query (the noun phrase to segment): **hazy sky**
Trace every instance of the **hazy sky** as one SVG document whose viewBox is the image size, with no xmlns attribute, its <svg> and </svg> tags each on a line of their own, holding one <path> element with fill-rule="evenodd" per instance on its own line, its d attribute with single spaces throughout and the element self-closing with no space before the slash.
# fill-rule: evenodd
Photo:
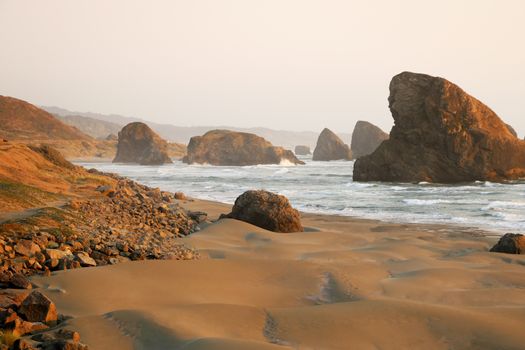
<svg viewBox="0 0 525 350">
<path fill-rule="evenodd" d="M 41 105 L 54 105 L 77 111 L 121 114 L 180 125 L 216 125 L 259 126 L 298 130 L 319 130 L 326 126 L 340 132 L 351 132 L 357 119 L 369 120 L 389 130 L 393 122 L 387 107 L 388 85 L 392 75 L 407 70 L 442 76 L 456 83 L 492 108 L 523 135 L 525 131 L 525 1 L 517 0 L 364 1 L 336 0 L 142 0 L 0 0 L 0 95 L 10 95 Z"/>
</svg>

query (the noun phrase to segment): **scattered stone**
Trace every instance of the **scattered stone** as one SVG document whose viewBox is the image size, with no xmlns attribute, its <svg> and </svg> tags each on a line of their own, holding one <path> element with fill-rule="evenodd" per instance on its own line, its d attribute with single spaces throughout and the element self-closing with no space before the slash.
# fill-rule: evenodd
<svg viewBox="0 0 525 350">
<path fill-rule="evenodd" d="M 9 282 L 9 284 L 12 288 L 21 289 L 31 289 L 32 285 L 30 281 L 24 275 L 17 273 L 12 276 Z"/>
<path fill-rule="evenodd" d="M 521 234 L 506 233 L 506 234 L 502 236 L 499 240 L 496 245 L 493 246 L 490 250 L 490 252 L 495 252 L 513 254 L 525 254 L 525 236 Z"/>
<path fill-rule="evenodd" d="M 14 248 L 15 252 L 23 256 L 29 257 L 33 256 L 37 253 L 40 252 L 40 247 L 31 240 L 23 239 L 18 241 Z"/>
<path fill-rule="evenodd" d="M 313 153 L 313 161 L 349 160 L 353 159 L 352 158 L 352 153 L 348 145 L 347 145 L 334 133 L 330 129 L 325 128 L 321 133 L 318 138 L 316 146 Z"/>
<path fill-rule="evenodd" d="M 51 300 L 39 291 L 33 291 L 28 297 L 23 300 L 18 311 L 25 319 L 31 322 L 42 322 L 44 323 L 56 321 L 58 316 L 55 305 Z"/>
<path fill-rule="evenodd" d="M 187 200 L 187 199 L 186 195 L 182 192 L 175 192 L 173 196 L 176 200 Z"/>
<path fill-rule="evenodd" d="M 188 211 L 188 214 L 190 218 L 200 224 L 201 223 L 206 221 L 207 219 L 207 213 L 200 211 Z"/>
<path fill-rule="evenodd" d="M 45 253 L 50 260 L 57 260 L 59 261 L 63 259 L 71 259 L 73 256 L 71 252 L 72 251 L 67 250 L 51 249 L 47 249 L 46 248 Z"/>
<path fill-rule="evenodd" d="M 300 215 L 298 211 L 292 207 L 286 197 L 263 190 L 253 190 L 245 192 L 240 196 L 236 200 L 231 213 L 225 215 L 221 215 L 221 218 L 230 218 L 244 221 L 268 230 L 276 232 L 300 232 L 304 231 L 300 219 Z"/>
<path fill-rule="evenodd" d="M 96 261 L 92 258 L 85 252 L 78 252 L 77 254 L 76 252 L 76 257 L 81 266 L 86 267 L 93 266 L 97 266 Z"/>
</svg>

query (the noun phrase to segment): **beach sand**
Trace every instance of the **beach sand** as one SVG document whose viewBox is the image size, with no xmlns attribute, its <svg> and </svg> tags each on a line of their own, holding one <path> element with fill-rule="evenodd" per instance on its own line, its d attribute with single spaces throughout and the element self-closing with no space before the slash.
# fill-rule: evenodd
<svg viewBox="0 0 525 350">
<path fill-rule="evenodd" d="M 185 243 L 199 249 L 203 259 L 191 261 L 141 261 L 103 267 L 79 269 L 56 273 L 50 277 L 34 277 L 33 281 L 55 301 L 60 312 L 73 317 L 69 323 L 92 349 L 347 349 L 525 349 L 525 257 L 487 252 L 497 237 L 446 226 L 394 224 L 343 217 L 303 214 L 304 233 L 272 233 L 246 223 L 229 219 L 219 221 L 184 239 Z M 229 211 L 230 205 L 196 200 L 182 204 L 190 209 L 208 212 L 212 218 Z"/>
</svg>

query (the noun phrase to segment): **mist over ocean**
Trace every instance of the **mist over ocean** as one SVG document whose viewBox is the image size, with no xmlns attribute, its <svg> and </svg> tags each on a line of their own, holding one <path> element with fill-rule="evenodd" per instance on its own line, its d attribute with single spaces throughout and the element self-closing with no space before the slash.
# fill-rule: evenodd
<svg viewBox="0 0 525 350">
<path fill-rule="evenodd" d="M 142 166 L 106 163 L 78 163 L 86 167 L 119 174 L 148 185 L 170 191 L 181 191 L 192 197 L 229 203 L 233 203 L 236 197 L 248 189 L 264 189 L 282 194 L 288 197 L 295 208 L 305 212 L 342 215 L 404 223 L 449 224 L 494 231 L 500 233 L 525 231 L 525 181 L 502 184 L 487 182 L 480 182 L 455 185 L 430 184 L 368 183 L 352 182 L 353 162 L 342 161 L 322 162 L 313 162 L 309 157 L 301 157 L 307 164 L 303 166 L 277 165 L 264 165 L 237 167 L 231 166 L 186 165 L 179 161 L 163 166 Z"/>
</svg>

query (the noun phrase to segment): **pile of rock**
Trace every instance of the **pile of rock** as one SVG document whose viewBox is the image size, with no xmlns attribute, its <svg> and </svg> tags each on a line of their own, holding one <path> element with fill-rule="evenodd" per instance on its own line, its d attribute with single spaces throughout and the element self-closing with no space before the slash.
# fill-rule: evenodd
<svg viewBox="0 0 525 350">
<path fill-rule="evenodd" d="M 84 200 L 72 200 L 67 207 L 48 212 L 43 211 L 42 216 L 47 220 L 55 216 L 59 219 L 48 226 L 36 226 L 30 222 L 19 221 L 15 223 L 9 222 L 0 225 L 0 271 L 5 273 L 2 282 L 6 286 L 23 288 L 28 282 L 23 280 L 24 276 L 35 273 L 119 263 L 132 260 L 155 259 L 177 259 L 182 260 L 198 258 L 198 253 L 182 244 L 177 238 L 188 235 L 198 229 L 199 222 L 206 220 L 206 214 L 186 212 L 177 202 L 174 194 L 147 187 L 130 180 L 111 175 L 118 180 L 114 186 L 102 186 L 97 189 L 102 195 L 96 198 Z"/>
<path fill-rule="evenodd" d="M 26 291 L 14 291 L 2 290 L 0 293 L 0 331 L 4 336 L 9 333 L 14 344 L 0 344 L 0 350 L 21 349 L 29 350 L 38 348 L 43 349 L 50 349 L 87 350 L 87 346 L 80 343 L 80 337 L 79 333 L 63 328 L 62 324 L 66 317 L 58 314 L 54 303 L 46 296 L 37 290 L 30 293 Z"/>
</svg>

